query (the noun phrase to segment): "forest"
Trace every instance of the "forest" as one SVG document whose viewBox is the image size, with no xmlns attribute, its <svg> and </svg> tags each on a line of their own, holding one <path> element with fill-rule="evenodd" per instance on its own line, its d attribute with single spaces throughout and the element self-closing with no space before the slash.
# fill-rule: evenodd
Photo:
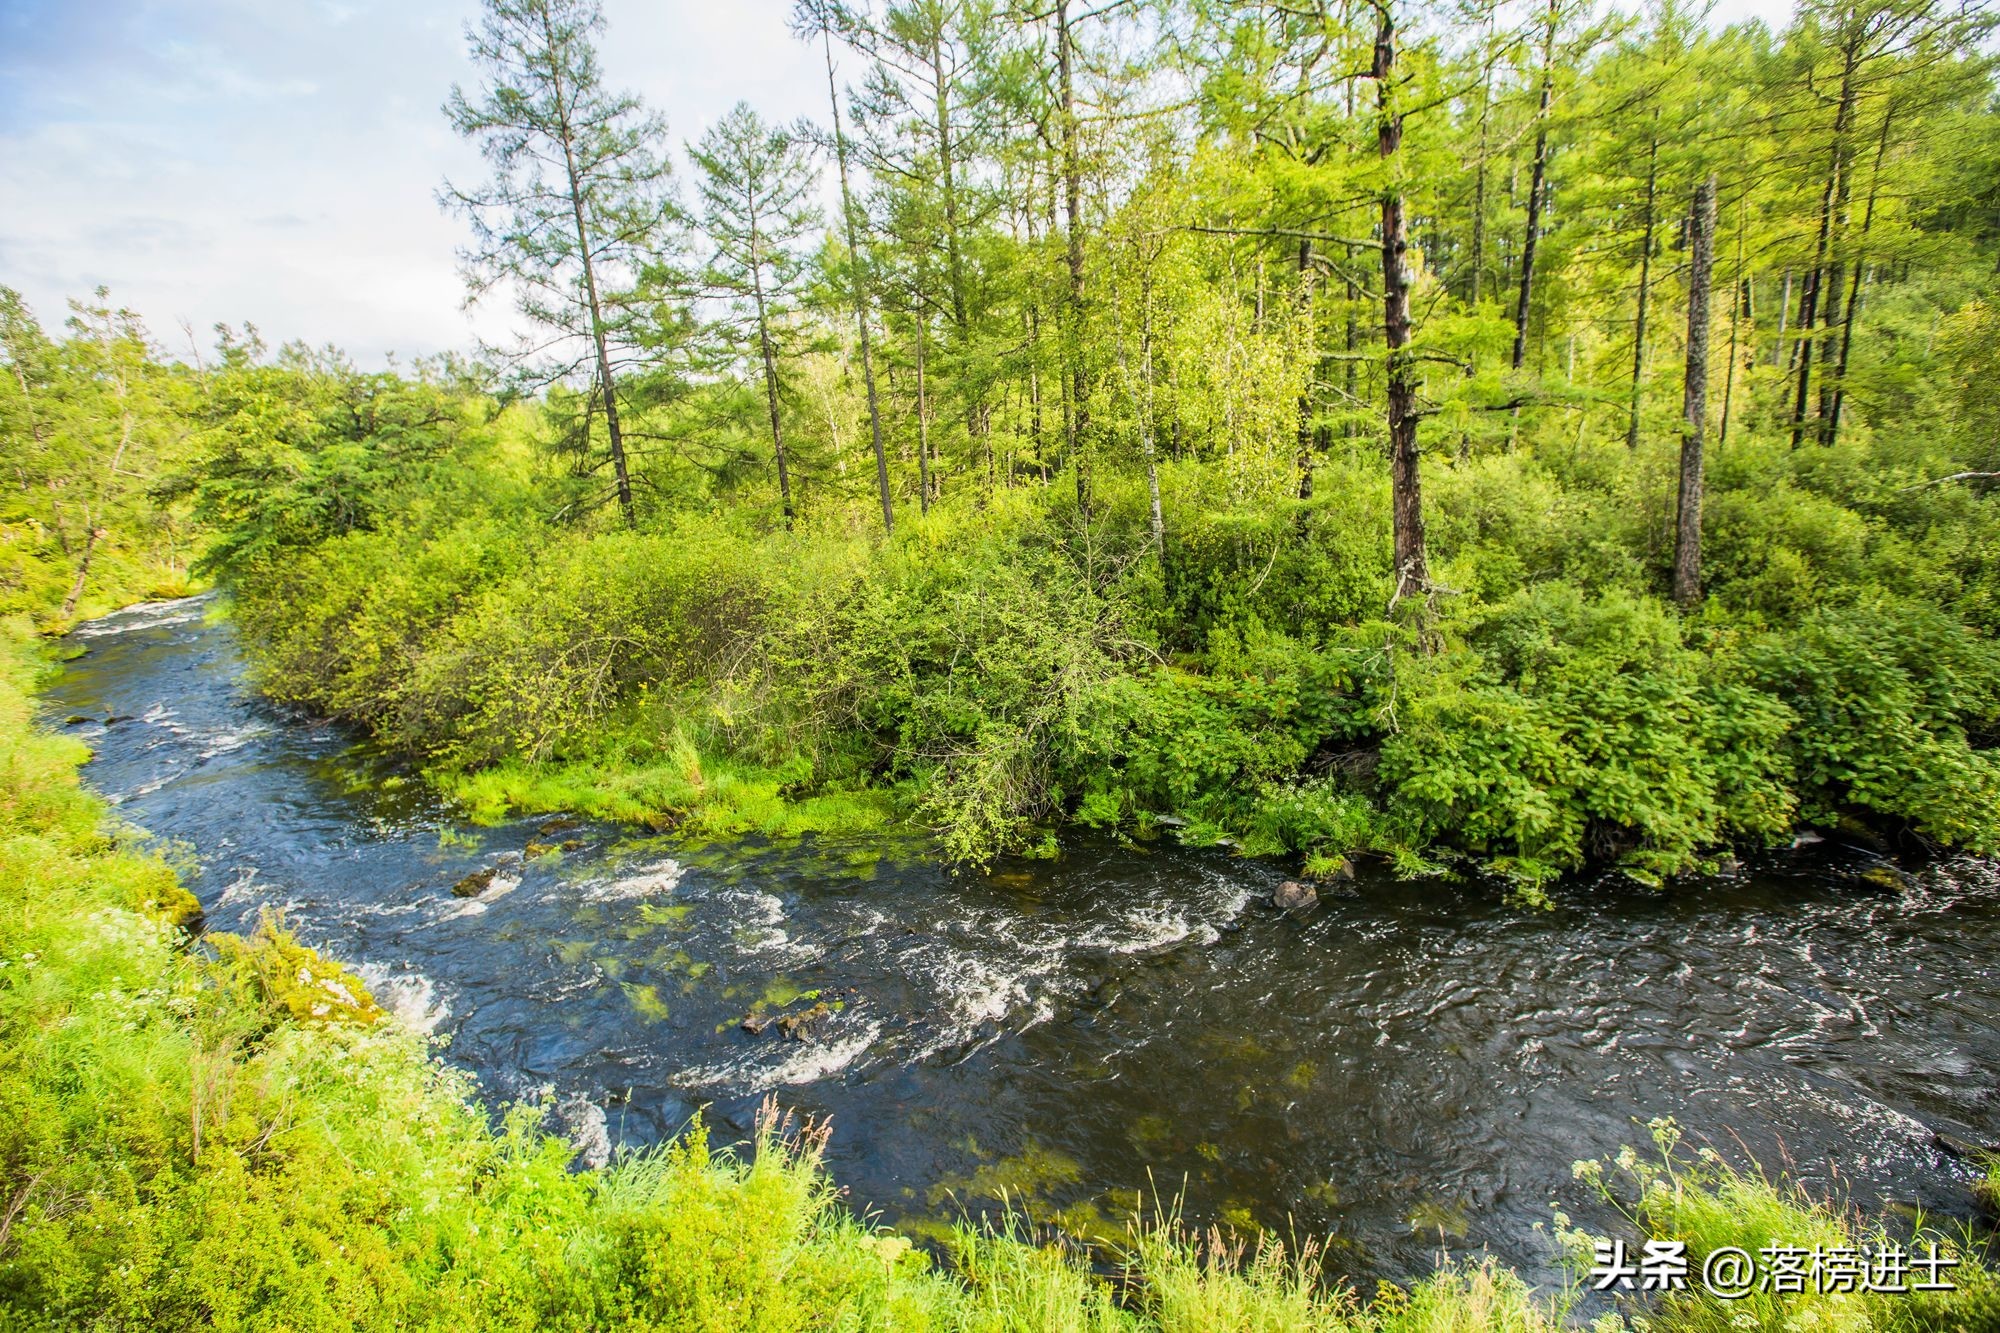
<svg viewBox="0 0 2000 1333">
<path fill-rule="evenodd" d="M 352 1032 L 299 1019 L 285 981 L 303 949 L 281 926 L 190 962 L 145 928 L 108 942 L 83 930 L 89 912 L 190 920 L 185 894 L 74 790 L 81 755 L 28 731 L 31 641 L 130 603 L 216 589 L 263 697 L 367 736 L 473 821 L 576 814 L 709 841 L 865 834 L 972 872 L 1060 857 L 1072 836 L 1224 848 L 1325 885 L 1374 864 L 1410 886 L 1472 879 L 1536 912 L 1565 880 L 1604 874 L 1665 891 L 1818 835 L 1904 859 L 2000 855 L 2000 12 L 1976 0 L 1804 0 L 1780 30 L 1664 0 L 1630 11 L 1585 0 L 893 0 L 796 0 L 789 21 L 825 72 L 823 116 L 781 124 L 740 103 L 691 140 L 602 72 L 620 37 L 594 0 L 483 0 L 441 115 L 484 164 L 436 193 L 462 225 L 465 296 L 516 338 L 380 369 L 240 323 L 168 340 L 102 288 L 54 316 L 0 287 L 0 614 L 8 618 L 3 863 L 42 909 L 0 928 L 0 956 L 77 960 L 0 977 L 4 1067 L 90 1068 L 89 1088 L 137 1098 L 128 1119 L 93 1120 L 56 1076 L 8 1081 L 0 1140 L 0 1293 L 18 1327 L 429 1327 L 425 1292 L 456 1291 L 505 1327 L 1537 1328 L 1574 1320 L 1492 1265 L 1458 1268 L 1371 1307 L 1314 1288 L 1314 1255 L 1145 1231 L 1118 1296 L 1076 1255 L 963 1230 L 948 1282 L 833 1203 L 813 1138 L 767 1122 L 753 1163 L 687 1141 L 590 1183 L 520 1112 L 494 1138 L 417 1038 L 381 1035 L 365 995 Z M 1626 1163 L 1651 1232 L 1712 1247 L 1754 1224 L 1838 1237 L 1859 1221 L 1717 1161 L 1675 1176 L 1671 1131 L 1663 1170 Z M 1977 1283 L 1961 1303 L 1771 1300 L 1747 1327 L 1978 1328 L 1993 1292 Z M 48 1016 L 155 973 L 161 1017 L 125 1059 L 116 1004 L 86 1033 Z M 266 1170 L 271 1078 L 330 1109 L 296 1156 Z M 309 1301 L 203 1284 L 231 1246 L 257 1255 L 271 1293 L 324 1259 Z M 57 1207 L 37 1186 L 81 1145 L 122 1165 Z M 1723 1328 L 1741 1308 L 1689 1297 L 1654 1327 Z M 464 1186 L 460 1212 L 423 1201 L 432 1167 Z M 145 1219 L 126 1240 L 84 1234 L 124 1207 Z M 293 1252 L 279 1233 L 309 1224 L 325 1253 Z M 388 1116 L 399 1134 L 365 1145 L 353 1127 Z M 348 1058 L 376 1072 L 357 1090 L 331 1071 Z M 703 1267 L 725 1251 L 792 1261 Z"/>
<path fill-rule="evenodd" d="M 718 833 L 840 825 L 928 830 L 956 860 L 1050 851 L 1063 823 L 1302 855 L 1316 873 L 1377 853 L 1416 875 L 1468 857 L 1527 887 L 1600 863 L 1652 882 L 1819 824 L 1914 847 L 2000 849 L 1995 539 L 2000 142 L 1986 10 L 1928 1 L 1805 7 L 1787 30 L 1713 26 L 1672 5 L 1634 16 L 1559 2 L 1527 13 L 1364 6 L 1127 5 L 1026 16 L 993 4 L 801 5 L 793 22 L 830 71 L 826 124 L 771 125 L 740 104 L 677 157 L 664 123 L 601 81 L 591 5 L 492 4 L 444 113 L 491 169 L 439 194 L 467 223 L 467 293 L 514 314 L 520 343 L 383 372 L 225 327 L 214 350 L 171 354 L 100 294 L 54 339 L 13 299 L 6 311 L 11 601 L 60 622 L 129 577 L 220 581 L 273 697 L 367 727 L 481 811 L 585 806 Z"/>
</svg>

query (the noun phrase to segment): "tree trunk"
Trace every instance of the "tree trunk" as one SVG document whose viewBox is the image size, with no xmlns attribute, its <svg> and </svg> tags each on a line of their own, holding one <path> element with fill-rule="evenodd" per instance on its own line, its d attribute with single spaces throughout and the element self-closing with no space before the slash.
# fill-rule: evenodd
<svg viewBox="0 0 2000 1333">
<path fill-rule="evenodd" d="M 1751 304 L 1754 285 L 1744 274 L 1744 252 L 1748 197 L 1747 189 L 1739 201 L 1739 224 L 1736 235 L 1728 357 L 1725 379 L 1725 389 L 1718 435 L 1718 449 L 1726 446 L 1730 427 L 1734 380 L 1738 368 L 1739 318 L 1750 323 L 1749 346 L 1754 348 L 1755 330 L 1755 311 Z M 1747 359 L 1754 361 L 1754 351 L 1747 353 Z"/>
<path fill-rule="evenodd" d="M 91 515 L 86 509 L 84 543 L 78 566 L 60 612 L 60 619 L 66 621 L 70 619 L 85 589 L 95 547 L 102 530 L 95 526 Z"/>
<path fill-rule="evenodd" d="M 1404 199 L 1394 170 L 1402 139 L 1402 116 L 1393 106 L 1396 53 L 1392 0 L 1375 0 L 1378 23 L 1372 69 L 1378 100 L 1377 135 L 1379 156 L 1389 166 L 1380 205 L 1387 383 L 1387 405 L 1394 544 L 1395 586 L 1392 602 L 1405 596 L 1425 596 L 1430 590 L 1422 512 L 1415 382 L 1406 348 L 1412 335 L 1406 260 L 1407 240 Z"/>
<path fill-rule="evenodd" d="M 893 534 L 894 514 L 872 358 L 872 345 L 869 318 L 869 298 L 865 259 L 860 249 L 849 180 L 847 149 L 842 128 L 828 27 L 821 25 L 838 168 L 845 233 L 853 275 L 853 296 L 873 449 L 876 466 L 878 493 L 886 533 Z"/>
<path fill-rule="evenodd" d="M 1705 434 L 1713 238 L 1716 216 L 1716 178 L 1712 173 L 1696 191 L 1691 215 L 1683 430 L 1680 465 L 1678 518 L 1673 597 L 1684 607 L 1692 607 L 1701 597 L 1701 516 L 1703 496 L 1703 451 Z"/>
<path fill-rule="evenodd" d="M 1802 443 L 1809 399 L 1814 330 L 1832 242 L 1835 208 L 1844 172 L 1845 140 L 1854 100 L 1852 85 L 1857 56 L 1852 36 L 1847 45 L 1826 180 L 1822 190 L 1813 269 L 1807 275 L 1798 325 L 1798 370 L 1791 439 L 1794 449 Z"/>
<path fill-rule="evenodd" d="M 1153 371 L 1152 280 L 1149 272 L 1142 280 L 1141 378 L 1141 436 L 1143 441 L 1150 510 L 1151 538 L 1165 578 L 1163 508 L 1157 466 L 1156 428 L 1154 418 Z"/>
<path fill-rule="evenodd" d="M 1311 499 L 1313 487 L 1313 468 L 1312 379 L 1317 377 L 1320 362 L 1316 359 L 1314 372 L 1297 398 L 1296 462 L 1298 475 L 1297 489 L 1300 500 Z M 1298 270 L 1307 317 L 1306 322 L 1308 337 L 1317 344 L 1316 316 L 1313 299 L 1313 280 L 1310 267 L 1311 251 L 1310 239 L 1300 239 L 1298 254 Z"/>
<path fill-rule="evenodd" d="M 1028 355 L 1029 434 L 1037 464 L 1042 470 L 1045 481 L 1047 463 L 1045 450 L 1043 408 L 1039 368 L 1040 346 L 1039 309 L 1031 302 L 1026 312 Z"/>
<path fill-rule="evenodd" d="M 1772 361 L 1774 367 L 1784 365 L 1786 358 L 1786 344 L 1787 322 L 1789 317 L 1792 291 L 1792 271 L 1789 267 L 1784 270 L 1783 288 L 1779 308 L 1779 318 Z"/>
<path fill-rule="evenodd" d="M 1477 158 L 1475 177 L 1471 245 L 1471 268 L 1469 302 L 1475 309 L 1481 299 L 1485 243 L 1486 190 L 1489 170 L 1488 151 L 1492 80 L 1490 57 L 1483 75 Z"/>
<path fill-rule="evenodd" d="M 915 339 L 915 363 L 918 429 L 919 436 L 920 512 L 927 515 L 931 499 L 931 479 L 929 463 L 928 419 L 929 415 L 926 391 L 923 330 L 920 322 L 917 327 Z"/>
<path fill-rule="evenodd" d="M 1058 35 L 1058 69 L 1062 119 L 1062 152 L 1069 299 L 1067 348 L 1069 377 L 1068 448 L 1076 474 L 1078 508 L 1087 520 L 1090 510 L 1090 483 L 1086 444 L 1088 428 L 1088 386 L 1083 345 L 1085 272 L 1084 267 L 1079 130 L 1074 98 L 1073 47 L 1067 0 L 1056 0 L 1055 11 Z"/>
<path fill-rule="evenodd" d="M 1550 3 L 1543 47 L 1543 70 L 1537 115 L 1537 127 L 1524 238 L 1522 265 L 1515 321 L 1516 326 L 1511 365 L 1516 372 L 1524 366 L 1535 259 L 1545 192 L 1549 110 L 1551 104 L 1553 47 L 1558 19 L 1556 4 Z"/>
<path fill-rule="evenodd" d="M 1650 276 L 1650 262 L 1654 243 L 1658 140 L 1656 111 L 1654 136 L 1650 139 L 1647 181 L 1643 217 L 1642 259 L 1635 321 L 1633 366 L 1628 421 L 1627 446 L 1635 450 L 1639 444 L 1643 390 Z"/>
<path fill-rule="evenodd" d="M 1855 256 L 1851 290 L 1847 301 L 1834 377 L 1834 391 L 1822 441 L 1829 445 L 1836 442 L 1844 403 L 1845 382 L 1862 289 L 1865 250 L 1878 197 L 1881 170 L 1889 137 L 1893 106 L 1884 110 L 1883 126 L 1873 167 L 1860 235 L 1860 246 Z"/>
<path fill-rule="evenodd" d="M 609 357 L 601 303 L 586 220 L 580 171 L 575 157 L 574 134 L 570 120 L 570 106 L 559 74 L 554 82 L 562 150 L 579 257 L 583 269 L 590 330 L 606 416 L 608 440 L 622 516 L 629 527 L 636 524 L 634 499 L 617 411 L 614 378 Z M 551 70 L 561 69 L 555 54 L 558 46 L 549 13 L 544 9 L 542 17 Z"/>
<path fill-rule="evenodd" d="M 781 508 L 785 527 L 790 531 L 795 516 L 789 480 L 788 463 L 782 432 L 779 384 L 775 353 L 768 327 L 768 317 L 761 279 L 761 261 L 758 252 L 755 217 L 752 213 L 750 239 L 750 263 L 769 418 L 781 497 Z"/>
</svg>

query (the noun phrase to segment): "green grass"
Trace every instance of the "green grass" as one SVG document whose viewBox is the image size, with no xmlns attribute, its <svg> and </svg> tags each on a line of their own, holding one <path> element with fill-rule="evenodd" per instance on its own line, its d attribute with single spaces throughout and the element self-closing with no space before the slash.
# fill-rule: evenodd
<svg viewBox="0 0 2000 1333">
<path fill-rule="evenodd" d="M 673 831 L 695 838 L 714 839 L 759 835 L 781 841 L 811 834 L 907 834 L 908 794 L 896 788 L 829 791 L 799 797 L 788 792 L 793 780 L 781 771 L 702 754 L 684 744 L 666 759 L 651 761 L 610 760 L 549 764 L 510 761 L 474 771 L 437 771 L 429 775 L 442 793 L 476 822 L 495 823 L 511 816 L 561 812 Z"/>
<path fill-rule="evenodd" d="M 1795 1182 L 1757 1169 L 1732 1169 L 1710 1148 L 1689 1155 L 1680 1151 L 1681 1131 L 1669 1120 L 1651 1125 L 1659 1161 L 1648 1161 L 1629 1149 L 1620 1154 L 1609 1177 L 1599 1162 L 1578 1162 L 1577 1174 L 1602 1190 L 1647 1237 L 1685 1241 L 1691 1273 L 1699 1274 L 1706 1257 L 1728 1246 L 1757 1257 L 1766 1247 L 1787 1246 L 1809 1250 L 1935 1245 L 1961 1262 L 1948 1273 L 1956 1292 L 1822 1292 L 1811 1288 L 1797 1293 L 1753 1290 L 1737 1299 L 1721 1300 L 1696 1287 L 1661 1301 L 1654 1316 L 1664 1328 L 1691 1333 L 1732 1330 L 2000 1330 L 2000 1282 L 1981 1239 L 1962 1228 L 1939 1230 L 1920 1218 L 1900 1237 L 1849 1209 L 1811 1195 Z M 1589 1238 L 1571 1231 L 1568 1236 L 1580 1259 L 1589 1254 Z"/>
<path fill-rule="evenodd" d="M 0 879 L 12 886 L 0 928 L 0 1329 L 979 1329 L 1235 1327 L 1201 1311 L 1272 1309 L 1256 1327 L 1280 1327 L 1301 1301 L 1336 1312 L 1355 1308 L 1344 1294 L 1311 1292 L 1303 1268 L 1281 1285 L 1268 1258 L 1244 1267 L 1197 1260 L 1159 1231 L 1134 1252 L 1131 1290 L 1145 1292 L 1158 1270 L 1158 1296 L 1127 1301 L 1072 1248 L 960 1227 L 949 1242 L 952 1270 L 849 1214 L 819 1164 L 825 1128 L 793 1125 L 772 1110 L 745 1151 L 713 1151 L 703 1130 L 595 1173 L 572 1171 L 570 1146 L 541 1131 L 538 1105 L 514 1106 L 494 1126 L 465 1075 L 440 1062 L 424 1038 L 384 1018 L 357 979 L 268 923 L 252 937 L 189 941 L 176 923 L 194 906 L 169 867 L 77 783 L 83 746 L 32 729 L 28 690 L 38 663 L 24 635 L 10 632 L 0 655 Z"/>
</svg>

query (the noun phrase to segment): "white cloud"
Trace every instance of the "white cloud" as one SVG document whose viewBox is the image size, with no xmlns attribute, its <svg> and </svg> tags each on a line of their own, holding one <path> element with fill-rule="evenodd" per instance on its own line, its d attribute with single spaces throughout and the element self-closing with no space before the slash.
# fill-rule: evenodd
<svg viewBox="0 0 2000 1333">
<path fill-rule="evenodd" d="M 447 173 L 470 181 L 481 173 L 475 151 L 450 133 L 438 109 L 453 82 L 472 79 L 461 34 L 477 9 L 472 0 L 374 0 L 305 4 L 242 0 L 113 0 L 84 7 L 57 0 L 0 0 L 0 281 L 19 288 L 49 325 L 59 323 L 66 299 L 107 284 L 116 300 L 142 312 L 160 341 L 179 347 L 183 320 L 204 338 L 214 322 L 255 322 L 270 341 L 337 342 L 365 363 L 470 345 L 476 327 L 495 337 L 507 327 L 505 311 L 463 313 L 454 253 L 464 229 L 437 209 L 434 192 Z M 609 81 L 635 90 L 668 115 L 675 140 L 690 138 L 740 98 L 777 120 L 819 112 L 825 89 L 815 51 L 790 39 L 783 0 L 609 0 L 603 59 Z"/>
</svg>

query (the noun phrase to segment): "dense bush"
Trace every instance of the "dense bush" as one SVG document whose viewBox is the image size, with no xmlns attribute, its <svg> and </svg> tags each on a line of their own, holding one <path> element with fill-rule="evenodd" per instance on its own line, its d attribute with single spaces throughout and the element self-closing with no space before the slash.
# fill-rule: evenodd
<svg viewBox="0 0 2000 1333">
<path fill-rule="evenodd" d="M 1885 489 L 1838 455 L 1809 460 L 1746 443 L 1717 473 L 1714 600 L 1692 619 L 1657 598 L 1662 555 L 1636 490 L 1654 479 L 1589 446 L 1556 457 L 1491 456 L 1442 472 L 1441 567 L 1466 586 L 1441 595 L 1427 630 L 1381 618 L 1386 577 L 1365 501 L 1340 492 L 1271 514 L 1196 506 L 1197 465 L 1168 470 L 1177 521 L 1164 565 L 1153 558 L 1142 504 L 1114 488 L 1091 525 L 1062 491 L 1023 488 L 907 521 L 887 544 L 850 533 L 837 513 L 793 531 L 762 531 L 740 510 L 687 514 L 647 531 L 594 531 L 476 512 L 416 517 L 261 560 L 235 583 L 237 614 L 268 692 L 370 726 L 484 811 L 565 804 L 723 832 L 915 818 L 967 861 L 1038 848 L 1062 821 L 1144 831 L 1167 819 L 1192 838 L 1317 858 L 1384 850 L 1414 869 L 1463 852 L 1531 883 L 1599 860 L 1654 882 L 1735 846 L 1783 839 L 1796 820 L 1877 822 L 1945 846 L 2000 847 L 1991 742 L 2000 690 L 2000 653 L 1926 577 L 1897 578 L 1918 543 L 1960 550 L 1987 522 L 1985 506 L 1950 491 Z"/>
</svg>

